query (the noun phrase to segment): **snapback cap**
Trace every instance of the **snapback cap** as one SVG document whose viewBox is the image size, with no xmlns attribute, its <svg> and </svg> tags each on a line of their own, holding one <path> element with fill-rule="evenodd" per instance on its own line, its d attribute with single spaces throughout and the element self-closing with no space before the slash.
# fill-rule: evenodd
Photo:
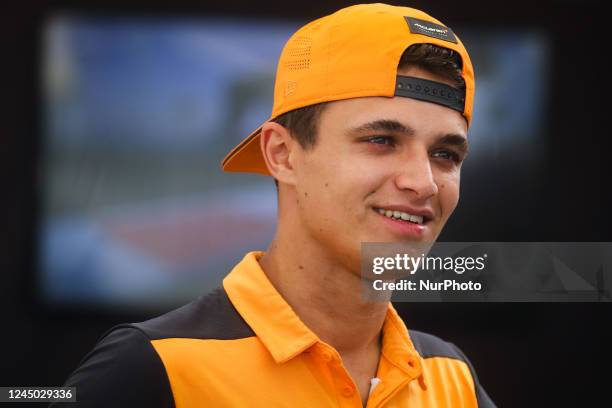
<svg viewBox="0 0 612 408">
<path fill-rule="evenodd" d="M 427 14 L 416 9 L 377 3 L 354 5 L 308 23 L 292 35 L 285 45 L 279 58 L 275 83 L 273 109 L 269 121 L 292 110 L 319 103 L 361 97 L 382 96 L 386 97 L 403 96 L 440 104 L 461 112 L 469 126 L 471 122 L 475 87 L 473 68 L 468 54 L 463 44 L 451 29 Z M 462 59 L 462 74 L 466 87 L 465 92 L 442 83 L 423 79 L 398 75 L 397 70 L 401 56 L 409 46 L 421 43 L 429 43 L 456 51 Z M 235 172 L 248 172 L 270 175 L 260 149 L 260 136 L 262 124 L 226 155 L 221 164 L 224 171 Z"/>
</svg>

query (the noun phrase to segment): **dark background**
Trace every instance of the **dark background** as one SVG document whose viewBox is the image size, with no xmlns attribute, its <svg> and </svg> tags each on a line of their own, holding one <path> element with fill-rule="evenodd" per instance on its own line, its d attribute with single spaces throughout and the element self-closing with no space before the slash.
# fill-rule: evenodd
<svg viewBox="0 0 612 408">
<path fill-rule="evenodd" d="M 503 187 L 504 197 L 491 194 L 468 208 L 460 207 L 441 238 L 459 241 L 610 241 L 610 219 L 604 203 L 610 164 L 603 143 L 609 135 L 607 116 L 610 64 L 605 61 L 610 24 L 599 2 L 537 2 L 521 0 L 503 3 L 441 0 L 395 3 L 420 8 L 451 26 L 470 26 L 497 29 L 539 28 L 549 33 L 552 40 L 550 93 L 546 119 L 546 146 L 541 168 L 536 175 L 519 171 L 520 157 L 515 156 L 501 163 L 491 163 L 491 169 L 480 180 L 486 185 Z M 227 0 L 213 4 L 191 1 L 123 1 L 86 2 L 14 2 L 0 13 L 2 37 L 1 149 L 2 183 L 0 251 L 2 330 L 0 337 L 0 386 L 60 385 L 104 331 L 119 322 L 144 320 L 156 314 L 151 312 L 111 313 L 89 310 L 52 310 L 42 305 L 35 296 L 35 241 L 38 213 L 37 162 L 40 137 L 38 118 L 39 29 L 45 16 L 57 10 L 71 10 L 97 14 L 164 15 L 229 15 L 313 19 L 352 3 L 348 2 L 250 2 L 243 0 Z M 434 333 L 460 346 L 475 364 L 482 383 L 497 404 L 503 407 L 559 406 L 609 406 L 611 398 L 607 384 L 611 369 L 608 351 L 612 306 L 608 303 L 563 303 L 447 304 L 401 304 L 397 306 L 409 327 Z M 513 96 L 520 104 L 520 83 Z"/>
</svg>

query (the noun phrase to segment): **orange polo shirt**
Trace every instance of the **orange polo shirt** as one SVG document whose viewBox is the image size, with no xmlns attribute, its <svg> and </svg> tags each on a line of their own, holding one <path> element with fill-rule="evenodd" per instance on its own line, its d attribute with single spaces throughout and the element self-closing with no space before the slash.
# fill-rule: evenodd
<svg viewBox="0 0 612 408">
<path fill-rule="evenodd" d="M 102 406 L 111 401 L 114 406 L 176 407 L 362 407 L 360 396 L 337 351 L 319 339 L 300 319 L 272 285 L 258 263 L 263 252 L 250 252 L 223 281 L 223 287 L 176 310 L 146 322 L 120 325 L 107 332 L 64 385 L 77 387 L 77 400 L 89 406 Z M 367 404 L 367 408 L 382 407 L 495 407 L 480 385 L 469 361 L 457 347 L 434 336 L 408 330 L 390 303 L 383 326 L 382 348 L 377 375 L 379 382 L 371 391 Z"/>
</svg>

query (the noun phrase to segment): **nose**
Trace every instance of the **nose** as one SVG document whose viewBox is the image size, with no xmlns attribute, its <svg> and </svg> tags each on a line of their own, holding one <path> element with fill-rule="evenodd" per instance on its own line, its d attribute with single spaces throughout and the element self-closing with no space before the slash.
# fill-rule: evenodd
<svg viewBox="0 0 612 408">
<path fill-rule="evenodd" d="M 404 156 L 400 171 L 395 178 L 395 182 L 398 189 L 412 191 L 417 199 L 426 199 L 435 195 L 438 193 L 438 187 L 435 181 L 433 174 L 430 160 L 427 152 L 417 152 L 413 151 L 409 156 Z"/>
</svg>

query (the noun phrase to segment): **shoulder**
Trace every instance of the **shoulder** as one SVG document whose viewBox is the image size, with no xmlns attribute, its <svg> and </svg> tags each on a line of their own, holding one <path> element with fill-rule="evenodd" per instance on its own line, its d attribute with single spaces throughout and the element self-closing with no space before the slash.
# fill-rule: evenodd
<svg viewBox="0 0 612 408">
<path fill-rule="evenodd" d="M 77 387 L 77 400 L 87 406 L 128 406 L 173 407 L 174 403 L 168 375 L 165 363 L 152 343 L 156 340 L 171 338 L 212 339 L 233 339 L 256 336 L 234 308 L 223 289 L 217 289 L 209 294 L 201 296 L 193 301 L 179 308 L 155 318 L 143 322 L 121 324 L 112 328 L 102 335 L 93 349 L 86 355 L 77 368 L 69 377 L 64 386 Z"/>
<path fill-rule="evenodd" d="M 165 407 L 174 407 L 170 386 L 162 363 L 149 341 L 142 331 L 129 325 L 120 325 L 112 328 L 103 335 L 93 349 L 85 357 L 63 385 L 67 387 L 76 387 L 77 406 L 98 407 L 110 406 L 125 407 L 134 406 Z"/>
</svg>

